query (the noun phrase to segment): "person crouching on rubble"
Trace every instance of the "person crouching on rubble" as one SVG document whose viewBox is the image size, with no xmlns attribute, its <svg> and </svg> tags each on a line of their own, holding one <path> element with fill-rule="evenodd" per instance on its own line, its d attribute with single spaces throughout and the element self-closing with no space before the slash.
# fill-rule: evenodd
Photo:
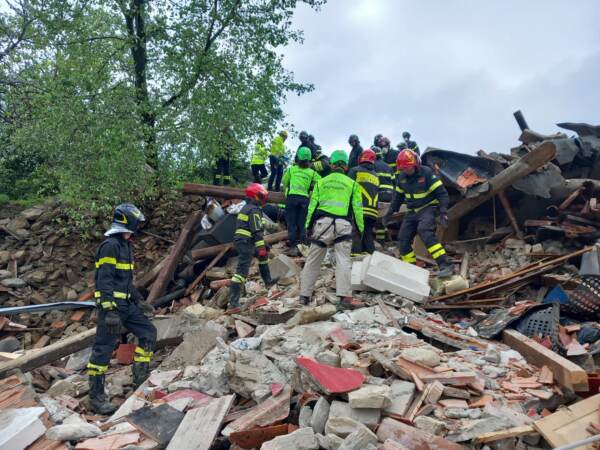
<svg viewBox="0 0 600 450">
<path fill-rule="evenodd" d="M 283 177 L 283 184 L 285 195 L 285 217 L 288 230 L 290 251 L 287 254 L 291 256 L 299 256 L 297 244 L 307 242 L 305 223 L 308 209 L 310 193 L 316 183 L 320 178 L 317 172 L 310 168 L 311 159 L 312 157 L 311 150 L 307 147 L 300 147 L 296 156 L 297 163 L 287 169 Z"/>
<path fill-rule="evenodd" d="M 238 261 L 236 273 L 231 279 L 230 294 L 228 312 L 232 313 L 239 310 L 242 285 L 246 280 L 254 254 L 259 259 L 259 271 L 267 289 L 276 284 L 277 280 L 271 278 L 268 262 L 268 250 L 264 240 L 263 215 L 262 207 L 266 204 L 268 192 L 263 185 L 252 183 L 247 186 L 245 190 L 246 203 L 237 216 L 236 230 L 234 234 L 234 246 L 238 254 Z"/>
<path fill-rule="evenodd" d="M 327 247 L 333 245 L 336 259 L 336 293 L 339 299 L 341 307 L 350 308 L 362 307 L 362 303 L 352 298 L 351 273 L 352 217 L 358 230 L 362 235 L 364 228 L 362 198 L 358 184 L 346 175 L 348 168 L 348 154 L 342 150 L 337 150 L 332 153 L 330 160 L 332 172 L 317 182 L 310 201 L 306 223 L 306 228 L 311 231 L 311 244 L 308 256 L 301 274 L 300 287 L 300 300 L 304 305 L 309 303 L 314 290 L 315 283 L 321 272 L 321 264 L 327 252 Z"/>
<path fill-rule="evenodd" d="M 87 368 L 90 387 L 89 396 L 91 409 L 96 413 L 104 415 L 112 414 L 116 409 L 107 399 L 104 391 L 105 377 L 110 359 L 121 332 L 122 326 L 135 335 L 138 340 L 138 345 L 135 349 L 132 369 L 134 385 L 139 386 L 146 380 L 150 371 L 150 361 L 152 357 L 157 335 L 156 328 L 143 313 L 144 299 L 133 283 L 133 252 L 131 238 L 145 220 L 144 216 L 138 208 L 131 204 L 121 204 L 114 209 L 112 226 L 104 235 L 108 237 L 97 249 L 95 261 L 95 299 L 99 311 L 98 316 L 95 341 Z"/>
<path fill-rule="evenodd" d="M 398 173 L 396 177 L 395 189 L 392 203 L 384 219 L 384 225 L 388 226 L 392 214 L 398 210 L 402 204 L 406 203 L 408 211 L 402 222 L 398 235 L 398 244 L 402 260 L 409 263 L 416 263 L 416 256 L 412 247 L 413 238 L 419 234 L 432 258 L 436 261 L 439 269 L 438 277 L 450 277 L 453 272 L 453 266 L 450 262 L 444 248 L 435 235 L 436 219 L 439 219 L 441 225 L 446 228 L 448 223 L 447 210 L 449 199 L 446 189 L 431 168 L 422 165 L 417 154 L 410 150 L 403 150 L 397 156 L 397 167 Z"/>
</svg>

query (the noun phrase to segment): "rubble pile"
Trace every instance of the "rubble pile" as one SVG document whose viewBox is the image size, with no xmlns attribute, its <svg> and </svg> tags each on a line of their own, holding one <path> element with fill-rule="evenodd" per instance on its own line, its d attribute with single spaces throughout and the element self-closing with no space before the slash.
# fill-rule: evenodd
<svg viewBox="0 0 600 450">
<path fill-rule="evenodd" d="M 600 247 L 596 244 L 600 223 L 597 209 L 600 144 L 599 128 L 580 124 L 562 124 L 579 136 L 545 136 L 522 127 L 521 144 L 508 155 L 480 153 L 477 157 L 429 148 L 422 160 L 436 170 L 451 193 L 450 226 L 440 233 L 457 275 L 441 279 L 421 242 L 415 241 L 416 266 L 399 260 L 391 242 L 380 245 L 373 255 L 353 258 L 352 289 L 365 307 L 344 311 L 334 293 L 335 257 L 327 255 L 309 305 L 299 304 L 299 281 L 307 248 L 288 253 L 285 228 L 277 207 L 283 195 L 270 192 L 265 240 L 270 247 L 270 270 L 279 283 L 267 290 L 259 280 L 258 262 L 253 260 L 238 311 L 225 311 L 237 259 L 232 244 L 236 215 L 243 204 L 241 189 L 187 184 L 184 198 L 163 209 L 147 210 L 151 227 L 137 241 L 138 285 L 153 307 L 158 337 L 150 377 L 135 390 L 130 369 L 135 343 L 122 342 L 114 354 L 107 377 L 107 395 L 118 409 L 111 417 L 90 415 L 87 397 L 88 384 L 83 372 L 94 336 L 93 321 L 76 321 L 71 317 L 78 312 L 94 319 L 92 310 L 8 312 L 0 322 L 2 336 L 20 337 L 15 347 L 0 354 L 0 423 L 11 424 L 0 431 L 0 447 L 43 449 L 288 449 L 504 449 L 593 448 L 600 435 L 599 357 L 600 351 Z M 69 299 L 82 303 L 92 286 L 94 242 L 72 248 L 62 235 L 48 245 L 57 228 L 48 221 L 53 208 L 45 205 L 35 219 L 27 212 L 1 221 L 6 238 L 0 246 L 7 258 L 2 267 L 25 282 L 21 287 L 2 285 L 1 306 L 44 306 L 65 287 L 75 292 Z M 27 274 L 43 270 L 46 278 L 35 286 Z M 52 326 L 56 320 L 68 323 L 66 328 Z M 21 261 L 15 254 L 23 249 L 27 257 Z M 15 228 L 14 221 L 27 222 L 27 226 Z M 402 220 L 403 210 L 393 220 Z"/>
</svg>

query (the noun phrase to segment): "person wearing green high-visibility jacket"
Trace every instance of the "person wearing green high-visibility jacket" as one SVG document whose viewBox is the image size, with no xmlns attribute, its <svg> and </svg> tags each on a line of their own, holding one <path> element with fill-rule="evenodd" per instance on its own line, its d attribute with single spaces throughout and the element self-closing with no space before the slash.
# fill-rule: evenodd
<svg viewBox="0 0 600 450">
<path fill-rule="evenodd" d="M 336 263 L 336 294 L 340 300 L 340 306 L 346 308 L 356 308 L 364 305 L 352 298 L 351 277 L 351 254 L 353 222 L 360 233 L 364 232 L 363 208 L 361 192 L 358 184 L 346 175 L 348 168 L 348 154 L 342 150 L 337 150 L 332 153 L 330 160 L 332 172 L 317 183 L 311 196 L 306 222 L 306 228 L 311 230 L 311 247 L 301 274 L 300 287 L 300 301 L 305 304 L 309 303 L 317 280 L 321 271 L 321 264 L 327 252 L 329 245 L 334 247 Z"/>
<path fill-rule="evenodd" d="M 285 142 L 288 136 L 288 132 L 284 130 L 279 132 L 277 136 L 274 137 L 271 143 L 269 159 L 271 171 L 268 182 L 268 190 L 280 191 L 280 186 L 283 173 L 283 167 L 285 152 Z"/>
<path fill-rule="evenodd" d="M 262 139 L 259 139 L 255 145 L 255 149 L 252 155 L 251 162 L 250 161 L 253 178 L 253 183 L 261 183 L 263 178 L 267 177 L 268 173 L 265 164 L 266 159 L 269 155 L 269 150 L 266 148 Z"/>
<path fill-rule="evenodd" d="M 297 152 L 296 158 L 297 164 L 290 167 L 286 170 L 282 180 L 285 196 L 285 217 L 288 230 L 288 237 L 290 249 L 289 256 L 298 256 L 298 250 L 296 246 L 301 242 L 305 244 L 307 239 L 305 224 L 308 208 L 310 194 L 314 186 L 321 178 L 317 172 L 310 168 L 310 164 L 312 155 L 311 150 L 307 147 L 300 147 Z"/>
</svg>

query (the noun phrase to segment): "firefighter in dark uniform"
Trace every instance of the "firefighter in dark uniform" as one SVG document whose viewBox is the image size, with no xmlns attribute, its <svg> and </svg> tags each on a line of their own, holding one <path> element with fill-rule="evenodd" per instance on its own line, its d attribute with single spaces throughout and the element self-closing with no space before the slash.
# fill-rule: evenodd
<svg viewBox="0 0 600 450">
<path fill-rule="evenodd" d="M 375 251 L 374 240 L 374 228 L 377 221 L 378 215 L 379 178 L 375 169 L 376 153 L 370 149 L 364 150 L 359 159 L 359 165 L 349 171 L 348 176 L 354 180 L 359 186 L 362 198 L 364 225 L 364 231 L 362 234 L 355 231 L 353 240 L 352 253 L 354 256 L 366 253 L 371 254 Z"/>
<path fill-rule="evenodd" d="M 322 153 L 320 146 L 318 146 L 317 150 L 312 162 L 312 169 L 316 171 L 318 175 L 322 178 L 330 174 L 331 173 L 330 162 L 328 157 Z"/>
<path fill-rule="evenodd" d="M 231 171 L 231 160 L 229 156 L 220 156 L 217 160 L 215 172 L 213 182 L 214 185 L 230 185 L 232 180 Z"/>
<path fill-rule="evenodd" d="M 399 151 L 395 149 L 391 148 L 391 144 L 389 138 L 383 136 L 380 140 L 380 146 L 382 150 L 382 154 L 385 162 L 390 168 L 394 173 L 396 170 L 396 161 Z"/>
<path fill-rule="evenodd" d="M 382 150 L 378 147 L 372 147 L 375 153 L 377 158 L 375 162 L 375 170 L 377 173 L 379 180 L 379 201 L 389 203 L 392 201 L 394 186 L 393 187 L 394 179 L 394 171 L 382 160 Z M 384 225 L 378 223 L 375 230 L 376 240 L 383 244 L 385 242 L 387 229 Z"/>
<path fill-rule="evenodd" d="M 363 149 L 360 144 L 360 140 L 356 134 L 351 134 L 348 139 L 348 144 L 352 147 L 349 156 L 349 168 L 351 169 L 358 165 L 358 161 L 363 151 Z"/>
<path fill-rule="evenodd" d="M 449 260 L 445 250 L 435 234 L 436 220 L 437 218 L 445 229 L 448 223 L 447 210 L 449 199 L 448 193 L 442 183 L 429 167 L 421 165 L 418 155 L 410 150 L 403 150 L 397 157 L 397 168 L 399 172 L 396 178 L 394 197 L 390 208 L 383 223 L 388 224 L 390 216 L 400 208 L 401 204 L 405 203 L 408 210 L 407 214 L 404 218 L 398 236 L 398 243 L 403 261 L 416 264 L 416 256 L 412 248 L 412 242 L 417 233 L 420 236 L 432 257 L 438 265 L 440 278 L 452 275 L 453 267 Z"/>
<path fill-rule="evenodd" d="M 145 218 L 139 209 L 131 204 L 121 204 L 114 209 L 112 226 L 104 235 L 108 237 L 97 250 L 95 261 L 95 297 L 98 309 L 98 315 L 96 337 L 87 369 L 90 386 L 89 396 L 91 409 L 96 413 L 105 415 L 113 413 L 116 409 L 107 399 L 104 391 L 105 377 L 114 348 L 121 334 L 122 325 L 139 339 L 134 355 L 134 362 L 132 367 L 134 384 L 139 387 L 149 375 L 149 366 L 156 340 L 156 328 L 144 314 L 140 305 L 145 300 L 133 284 L 133 273 L 134 265 L 131 238 Z"/>
<path fill-rule="evenodd" d="M 245 188 L 246 203 L 237 216 L 237 223 L 233 242 L 238 255 L 238 262 L 236 272 L 231 281 L 228 311 L 233 312 L 241 307 L 239 302 L 242 286 L 245 282 L 250 269 L 250 265 L 255 254 L 259 261 L 259 272 L 267 288 L 273 286 L 277 280 L 271 278 L 268 262 L 268 252 L 263 235 L 263 212 L 261 208 L 266 204 L 268 192 L 261 184 L 253 183 Z"/>
<path fill-rule="evenodd" d="M 420 150 L 418 144 L 414 141 L 410 140 L 411 136 L 409 132 L 405 131 L 402 135 L 404 140 L 403 142 L 397 145 L 397 150 L 401 151 L 406 149 L 411 150 L 417 154 L 418 155 L 420 155 Z"/>
</svg>

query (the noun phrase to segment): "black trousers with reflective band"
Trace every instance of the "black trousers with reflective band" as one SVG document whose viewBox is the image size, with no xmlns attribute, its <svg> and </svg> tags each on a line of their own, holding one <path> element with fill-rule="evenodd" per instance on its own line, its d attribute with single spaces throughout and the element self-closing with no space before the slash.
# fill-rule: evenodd
<svg viewBox="0 0 600 450">
<path fill-rule="evenodd" d="M 291 246 L 297 245 L 298 243 L 307 241 L 307 237 L 305 225 L 309 202 L 309 198 L 301 195 L 290 195 L 286 197 L 285 206 L 285 218 L 288 231 L 288 238 Z"/>
</svg>

